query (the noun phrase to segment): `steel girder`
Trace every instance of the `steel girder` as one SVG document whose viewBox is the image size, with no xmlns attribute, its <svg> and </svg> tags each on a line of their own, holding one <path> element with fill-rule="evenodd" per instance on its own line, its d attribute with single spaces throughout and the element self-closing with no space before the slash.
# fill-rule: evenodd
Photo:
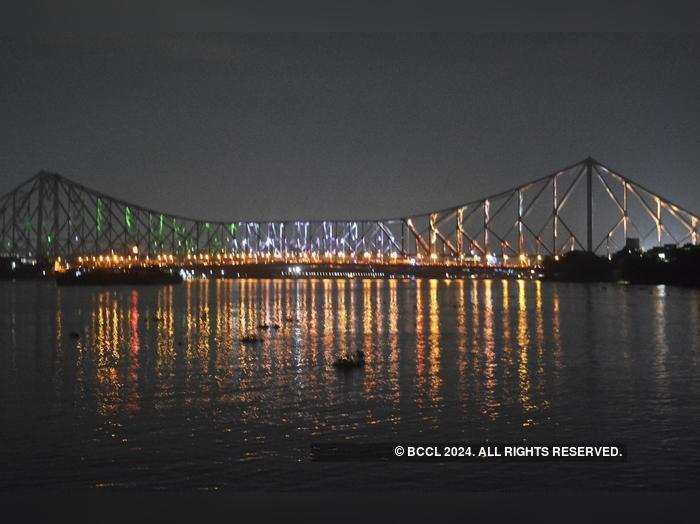
<svg viewBox="0 0 700 524">
<path fill-rule="evenodd" d="M 405 217 L 372 220 L 206 221 L 165 213 L 118 199 L 79 184 L 57 174 L 41 172 L 0 198 L 0 255 L 51 259 L 108 253 L 172 254 L 178 256 L 225 253 L 253 257 L 354 257 L 358 260 L 381 257 L 412 258 L 429 263 L 456 263 L 493 257 L 556 255 L 573 248 L 608 254 L 622 247 L 627 236 L 636 236 L 644 246 L 666 243 L 697 243 L 698 216 L 592 159 L 588 159 L 503 192 L 442 210 Z"/>
</svg>

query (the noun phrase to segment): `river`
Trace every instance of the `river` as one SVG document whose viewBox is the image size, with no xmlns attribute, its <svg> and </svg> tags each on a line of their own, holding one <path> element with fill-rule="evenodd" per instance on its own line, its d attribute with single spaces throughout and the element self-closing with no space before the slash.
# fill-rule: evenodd
<svg viewBox="0 0 700 524">
<path fill-rule="evenodd" d="M 0 490 L 61 488 L 162 490 L 309 491 L 347 489 L 377 491 L 404 490 L 529 491 L 688 490 L 700 486 L 700 290 L 658 286 L 553 283 L 525 280 L 227 280 L 190 281 L 178 286 L 58 288 L 51 282 L 0 282 Z M 309 457 L 311 444 L 322 442 L 620 442 L 628 447 L 625 463 L 380 463 L 312 462 Z M 337 356 L 360 349 L 367 355 L 364 368 L 342 373 L 331 366 Z M 241 336 L 257 332 L 263 337 L 259 344 L 241 344 Z M 258 330 L 260 323 L 279 323 L 279 329 Z"/>
</svg>

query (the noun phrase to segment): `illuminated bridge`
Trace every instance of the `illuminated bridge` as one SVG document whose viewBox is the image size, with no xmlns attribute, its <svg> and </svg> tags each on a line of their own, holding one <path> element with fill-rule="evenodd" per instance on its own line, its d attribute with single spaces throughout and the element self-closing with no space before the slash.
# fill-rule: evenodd
<svg viewBox="0 0 700 524">
<path fill-rule="evenodd" d="M 115 198 L 53 173 L 41 172 L 0 198 L 0 257 L 28 257 L 48 262 L 94 257 L 170 262 L 204 261 L 208 264 L 314 263 L 333 264 L 395 264 L 534 267 L 546 256 L 555 256 L 575 249 L 608 255 L 624 246 L 627 238 L 638 238 L 643 248 L 670 243 L 676 244 L 697 243 L 698 216 L 589 157 L 577 163 L 496 194 L 440 210 L 396 218 L 338 220 L 233 221 L 210 221 L 170 214 Z"/>
</svg>

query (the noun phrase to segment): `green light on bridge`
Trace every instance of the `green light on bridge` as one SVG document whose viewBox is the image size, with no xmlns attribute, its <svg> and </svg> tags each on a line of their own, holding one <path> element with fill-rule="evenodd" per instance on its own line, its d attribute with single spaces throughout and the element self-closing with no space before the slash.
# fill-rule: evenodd
<svg viewBox="0 0 700 524">
<path fill-rule="evenodd" d="M 129 207 L 127 205 L 125 208 L 125 221 L 128 229 L 131 230 L 132 228 L 133 222 L 132 217 L 132 213 Z"/>
</svg>

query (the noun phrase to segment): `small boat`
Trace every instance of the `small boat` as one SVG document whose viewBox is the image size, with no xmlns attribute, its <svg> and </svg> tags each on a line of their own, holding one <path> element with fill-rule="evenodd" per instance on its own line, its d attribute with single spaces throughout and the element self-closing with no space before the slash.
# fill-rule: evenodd
<svg viewBox="0 0 700 524">
<path fill-rule="evenodd" d="M 261 341 L 261 338 L 254 334 L 249 334 L 242 337 L 241 336 L 240 342 L 247 344 L 256 343 Z"/>
<path fill-rule="evenodd" d="M 363 352 L 359 350 L 352 355 L 345 354 L 334 361 L 333 366 L 337 369 L 350 370 L 348 369 L 358 368 L 363 366 L 365 361 Z"/>
</svg>

